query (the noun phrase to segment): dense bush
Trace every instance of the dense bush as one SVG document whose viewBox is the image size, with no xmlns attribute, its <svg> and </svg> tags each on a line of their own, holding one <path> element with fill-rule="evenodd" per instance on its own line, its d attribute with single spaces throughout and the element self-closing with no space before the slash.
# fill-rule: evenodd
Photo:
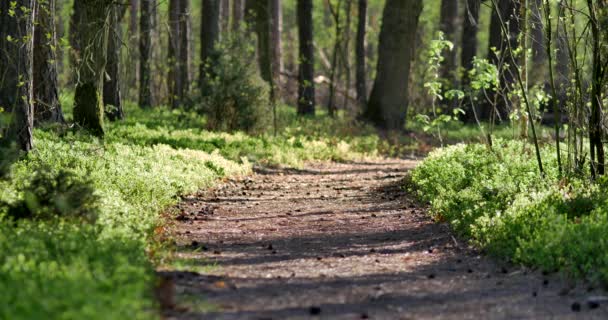
<svg viewBox="0 0 608 320">
<path fill-rule="evenodd" d="M 608 242 L 605 235 L 608 231 L 608 197 L 605 193 L 605 183 L 600 182 L 593 184 L 581 176 L 558 179 L 554 148 L 547 147 L 542 150 L 543 158 L 547 173 L 545 178 L 540 177 L 531 147 L 521 142 L 509 142 L 499 141 L 491 152 L 485 145 L 457 145 L 434 151 L 413 173 L 412 179 L 421 198 L 430 203 L 431 212 L 436 219 L 449 222 L 455 230 L 492 254 L 506 258 L 516 262 L 539 267 L 546 271 L 563 270 L 572 275 L 608 283 Z"/>
<path fill-rule="evenodd" d="M 209 129 L 223 131 L 239 131 L 253 132 L 260 131 L 271 119 L 270 114 L 269 87 L 260 77 L 255 62 L 255 49 L 251 43 L 242 37 L 228 37 L 218 44 L 217 48 L 208 60 L 204 62 L 205 79 L 201 87 L 201 103 L 198 109 L 207 116 L 207 125 Z"/>
</svg>

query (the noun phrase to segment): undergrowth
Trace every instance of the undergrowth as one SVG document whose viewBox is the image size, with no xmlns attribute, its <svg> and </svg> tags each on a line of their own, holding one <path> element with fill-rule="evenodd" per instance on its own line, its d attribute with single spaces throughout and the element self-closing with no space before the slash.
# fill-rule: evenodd
<svg viewBox="0 0 608 320">
<path fill-rule="evenodd" d="M 412 180 L 421 198 L 430 203 L 431 213 L 437 220 L 449 222 L 457 232 L 491 254 L 522 264 L 539 268 L 546 272 L 563 271 L 570 276 L 608 285 L 608 242 L 605 235 L 608 231 L 608 196 L 605 192 L 606 179 L 592 184 L 586 176 L 574 176 L 558 179 L 557 167 L 554 148 L 548 146 L 542 149 L 546 175 L 543 179 L 539 174 L 532 147 L 524 142 L 499 140 L 490 151 L 487 146 L 479 144 L 451 146 L 432 152 L 426 160 L 413 171 Z"/>
<path fill-rule="evenodd" d="M 252 162 L 299 167 L 305 160 L 348 160 L 376 156 L 380 139 L 361 128 L 356 129 L 343 123 L 330 125 L 326 118 L 295 120 L 292 112 L 282 107 L 283 116 L 279 135 L 252 136 L 237 132 L 232 134 L 205 131 L 205 119 L 187 111 L 171 111 L 163 109 L 139 110 L 135 105 L 126 105 L 127 120 L 108 124 L 106 139 L 100 140 L 72 129 L 53 126 L 35 130 L 35 150 L 17 160 L 2 152 L 3 171 L 0 180 L 0 319 L 152 319 L 159 316 L 153 293 L 155 282 L 154 266 L 165 256 L 158 251 L 163 251 L 153 239 L 160 222 L 159 214 L 178 201 L 179 197 L 210 186 L 222 178 L 250 173 Z M 62 101 L 69 115 L 70 97 L 63 96 Z M 353 138 L 347 138 L 354 130 L 358 132 Z"/>
</svg>

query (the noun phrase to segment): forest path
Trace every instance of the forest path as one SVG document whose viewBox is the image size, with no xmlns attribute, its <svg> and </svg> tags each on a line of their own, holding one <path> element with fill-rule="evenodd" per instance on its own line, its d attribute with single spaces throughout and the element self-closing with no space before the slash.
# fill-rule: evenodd
<svg viewBox="0 0 608 320">
<path fill-rule="evenodd" d="M 365 163 L 328 163 L 308 165 L 302 170 L 260 169 L 253 176 L 226 183 L 205 193 L 185 199 L 179 206 L 183 213 L 177 221 L 177 237 L 181 267 L 161 272 L 175 283 L 178 307 L 164 311 L 167 319 L 473 319 L 608 319 L 606 303 L 592 309 L 585 300 L 601 293 L 581 286 L 571 288 L 556 275 L 546 276 L 498 263 L 477 253 L 453 237 L 447 225 L 434 223 L 415 203 L 412 196 L 401 188 L 404 175 L 416 165 L 416 161 L 390 159 Z M 576 304 L 580 303 L 581 311 L 571 311 Z"/>
</svg>

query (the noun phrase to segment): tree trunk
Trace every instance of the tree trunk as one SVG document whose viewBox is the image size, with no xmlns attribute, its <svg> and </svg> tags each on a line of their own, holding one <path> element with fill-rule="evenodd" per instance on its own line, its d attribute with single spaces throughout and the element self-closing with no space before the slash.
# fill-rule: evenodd
<svg viewBox="0 0 608 320">
<path fill-rule="evenodd" d="M 273 69 L 273 63 L 271 60 L 272 55 L 271 38 L 270 40 L 271 32 L 271 4 L 272 0 L 249 0 L 254 2 L 253 9 L 254 28 L 257 36 L 258 58 L 259 69 L 262 79 L 270 85 L 271 91 L 271 99 L 275 98 L 274 94 Z"/>
<path fill-rule="evenodd" d="M 40 3 L 38 12 L 36 18 L 36 26 L 34 34 L 34 47 L 33 52 L 34 58 L 33 71 L 33 85 L 35 120 L 37 124 L 48 122 L 57 122 L 61 123 L 65 122 L 61 106 L 59 101 L 58 90 L 57 59 L 56 51 L 57 45 L 57 36 L 55 30 L 55 0 L 48 0 Z"/>
<path fill-rule="evenodd" d="M 207 60 L 211 58 L 216 45 L 220 38 L 220 10 L 221 12 L 220 4 L 215 0 L 203 0 L 202 4 L 201 35 L 200 33 L 201 41 L 201 56 L 200 77 L 199 82 L 202 89 L 206 81 L 206 65 L 213 63 L 214 62 Z"/>
<path fill-rule="evenodd" d="M 270 6 L 271 12 L 271 25 L 270 40 L 271 52 L 272 74 L 273 82 L 275 86 L 275 95 L 279 98 L 281 95 L 280 91 L 281 85 L 281 75 L 283 71 L 282 46 L 281 38 L 283 25 L 282 16 L 282 9 L 281 0 L 271 0 Z"/>
<path fill-rule="evenodd" d="M 402 130 L 405 124 L 408 104 L 409 77 L 410 65 L 413 58 L 416 40 L 416 34 L 419 16 L 422 10 L 422 0 L 387 0 L 383 12 L 383 19 L 379 38 L 377 72 L 368 104 L 363 116 L 379 127 L 391 130 Z"/>
<path fill-rule="evenodd" d="M 313 5 L 313 0 L 297 0 L 297 21 L 299 37 L 299 61 L 298 84 L 298 115 L 314 115 L 315 111 L 315 101 L 314 70 L 313 23 L 312 17 Z"/>
<path fill-rule="evenodd" d="M 520 26 L 520 13 L 521 9 L 519 1 L 493 0 L 498 6 L 492 8 L 492 14 L 491 18 L 488 57 L 491 62 L 498 66 L 500 74 L 500 93 L 496 99 L 496 107 L 499 117 L 504 120 L 508 119 L 510 104 L 507 94 L 512 90 L 518 71 L 518 66 L 512 62 L 510 48 L 516 50 L 518 46 L 518 40 L 521 29 Z M 485 112 L 481 114 L 481 117 L 487 119 L 489 116 L 489 108 L 484 108 Z M 504 24 L 507 35 L 503 31 L 503 27 L 501 24 L 501 19 Z M 502 68 L 508 63 L 508 68 Z"/>
<path fill-rule="evenodd" d="M 366 69 L 365 50 L 366 25 L 367 11 L 367 0 L 358 0 L 358 19 L 355 50 L 356 60 L 356 94 L 359 107 L 363 110 L 365 107 L 367 100 L 367 87 L 366 83 L 367 79 Z"/>
<path fill-rule="evenodd" d="M 342 0 L 338 0 L 335 7 L 333 5 L 331 2 L 327 2 L 328 9 L 332 16 L 334 21 L 334 38 L 335 36 L 334 43 L 332 54 L 330 69 L 329 86 L 329 95 L 327 103 L 328 116 L 334 117 L 336 111 L 334 98 L 335 96 L 336 80 L 338 64 L 338 56 L 339 48 L 341 44 L 343 32 L 341 22 L 341 12 Z"/>
<path fill-rule="evenodd" d="M 441 0 L 440 21 L 440 30 L 444 35 L 445 39 L 457 46 L 456 32 L 458 28 L 458 0 Z M 442 64 L 440 73 L 440 77 L 455 87 L 456 77 L 455 75 L 457 67 L 456 56 L 458 50 L 451 50 L 445 54 L 445 59 Z M 467 4 L 478 1 L 465 0 L 465 11 L 464 22 L 465 26 L 470 19 L 468 15 L 469 11 L 473 14 L 475 10 L 467 10 Z M 463 41 L 462 45 L 463 51 L 466 49 L 464 40 L 465 36 L 469 36 L 463 30 Z M 477 18 L 475 18 L 473 22 L 476 30 Z"/>
<path fill-rule="evenodd" d="M 461 64 L 465 71 L 463 78 L 463 83 L 466 87 L 470 81 L 466 75 L 466 71 L 472 69 L 473 65 L 473 59 L 476 55 L 477 51 L 477 38 L 479 18 L 480 0 L 465 0 L 464 17 L 463 22 L 462 43 Z"/>
<path fill-rule="evenodd" d="M 230 15 L 231 17 L 230 9 L 231 5 L 230 4 L 230 0 L 222 0 L 220 1 L 219 1 L 221 5 L 220 11 L 221 21 L 221 32 L 226 32 L 229 30 L 230 22 Z"/>
<path fill-rule="evenodd" d="M 34 114 L 32 101 L 33 99 L 32 90 L 34 22 L 37 6 L 35 0 L 17 0 L 15 1 L 0 1 L 0 73 L 2 77 L 0 84 L 0 105 L 12 116 L 8 124 L 0 123 L 1 139 L 9 143 L 15 142 L 22 151 L 30 151 L 33 147 L 33 124 Z M 13 16 L 8 14 L 12 2 L 16 3 Z"/>
<path fill-rule="evenodd" d="M 170 65 L 169 86 L 171 104 L 173 108 L 177 108 L 185 101 L 189 83 L 189 67 L 190 61 L 189 32 L 190 28 L 189 23 L 189 0 L 171 0 L 169 4 L 169 24 L 170 28 L 169 45 L 169 61 Z"/>
<path fill-rule="evenodd" d="M 179 65 L 181 69 L 180 71 L 182 87 L 180 93 L 180 100 L 183 103 L 187 101 L 190 88 L 189 86 L 192 78 L 191 69 L 192 53 L 191 38 L 192 40 L 191 33 L 192 33 L 190 16 L 190 0 L 181 0 L 180 17 L 180 27 L 181 31 L 180 36 L 180 61 Z"/>
<path fill-rule="evenodd" d="M 140 0 L 140 34 L 139 38 L 140 60 L 139 102 L 140 107 L 149 108 L 153 106 L 152 98 L 151 75 L 151 64 L 152 44 L 153 22 L 154 16 L 153 9 L 156 5 L 156 0 Z"/>
<path fill-rule="evenodd" d="M 138 37 L 138 12 L 141 0 L 129 0 L 130 3 L 129 8 L 129 13 L 128 36 L 126 37 L 129 41 L 129 43 L 137 44 L 139 40 Z M 140 69 L 138 65 L 139 62 L 136 55 L 132 55 L 130 63 L 132 63 L 132 71 L 127 73 L 128 81 L 129 85 L 135 87 L 139 81 L 141 76 L 139 73 Z M 122 3 L 127 3 L 123 0 Z M 116 3 L 120 4 L 121 2 Z"/>
<path fill-rule="evenodd" d="M 533 77 L 532 82 L 536 84 L 542 84 L 546 81 L 547 59 L 547 55 L 545 45 L 545 37 L 541 12 L 542 4 L 542 0 L 533 0 L 531 4 L 530 17 L 531 42 L 533 70 L 532 77 Z"/>
<path fill-rule="evenodd" d="M 589 123 L 589 137 L 590 159 L 591 173 L 594 178 L 598 175 L 604 175 L 605 159 L 604 150 L 602 142 L 602 123 L 603 97 L 602 91 L 604 72 L 604 64 L 601 57 L 601 29 L 600 20 L 598 19 L 599 3 L 594 4 L 592 0 L 587 0 L 587 4 L 589 12 L 589 20 L 591 29 L 592 41 L 592 70 L 591 97 L 591 111 Z"/>
<path fill-rule="evenodd" d="M 125 13 L 126 7 L 119 5 L 115 5 L 110 13 L 109 20 L 109 29 L 107 49 L 107 61 L 105 71 L 105 81 L 103 87 L 103 101 L 105 108 L 105 113 L 110 121 L 120 120 L 124 118 L 124 113 L 122 103 L 120 67 L 120 60 L 122 41 L 122 32 L 120 24 L 124 11 Z"/>
<path fill-rule="evenodd" d="M 108 34 L 108 21 L 113 5 L 113 0 L 79 0 L 80 8 L 75 14 L 78 33 L 78 42 L 81 46 L 80 51 L 76 53 L 79 58 L 76 65 L 76 69 L 78 82 L 76 86 L 74 101 L 74 122 L 94 134 L 100 136 L 104 135 L 103 119 L 104 115 L 104 108 L 102 98 L 103 81 L 106 62 L 106 54 Z"/>
<path fill-rule="evenodd" d="M 232 31 L 236 31 L 239 29 L 244 17 L 244 1 L 246 0 L 233 0 L 232 7 Z"/>
</svg>

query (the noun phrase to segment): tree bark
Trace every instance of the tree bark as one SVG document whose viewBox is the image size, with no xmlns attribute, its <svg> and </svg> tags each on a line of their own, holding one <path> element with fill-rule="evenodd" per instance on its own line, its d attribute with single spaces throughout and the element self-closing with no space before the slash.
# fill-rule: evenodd
<svg viewBox="0 0 608 320">
<path fill-rule="evenodd" d="M 441 0 L 440 19 L 440 31 L 444 34 L 444 38 L 452 43 L 457 47 L 456 31 L 458 30 L 458 15 L 459 11 L 458 6 L 458 0 Z M 453 86 L 455 85 L 456 80 L 456 76 L 455 76 L 457 64 L 456 58 L 457 50 L 451 50 L 445 54 L 444 60 L 442 63 L 440 73 L 440 77 Z M 468 3 L 473 2 L 472 0 L 464 0 L 465 4 L 465 12 L 464 21 L 465 27 L 469 20 L 467 6 Z M 465 47 L 466 49 L 464 39 L 467 34 L 463 31 L 463 39 L 462 47 L 464 53 Z M 478 20 L 476 17 L 473 22 L 476 27 L 477 20 Z M 471 14 L 475 12 L 470 9 Z"/>
<path fill-rule="evenodd" d="M 110 121 L 120 120 L 124 118 L 124 113 L 122 103 L 121 85 L 120 64 L 120 57 L 122 42 L 122 32 L 120 24 L 123 15 L 127 8 L 122 5 L 115 5 L 110 12 L 109 21 L 109 29 L 107 49 L 107 61 L 105 69 L 106 76 L 103 87 L 103 101 L 105 108 L 105 113 Z"/>
<path fill-rule="evenodd" d="M 358 19 L 355 50 L 356 62 L 356 95 L 359 106 L 362 110 L 365 108 L 367 100 L 367 87 L 366 83 L 367 79 L 366 70 L 365 46 L 367 11 L 367 0 L 358 0 Z"/>
<path fill-rule="evenodd" d="M 405 124 L 408 104 L 409 76 L 410 66 L 414 53 L 419 15 L 422 10 L 422 0 L 387 0 L 383 12 L 383 17 L 379 40 L 378 53 L 377 73 L 367 107 L 364 113 L 364 117 L 380 128 L 392 130 L 402 130 Z"/>
<path fill-rule="evenodd" d="M 601 55 L 601 26 L 598 18 L 600 2 L 594 4 L 592 0 L 587 0 L 587 4 L 589 12 L 589 20 L 591 29 L 592 41 L 592 63 L 591 104 L 591 112 L 589 122 L 589 137 L 590 159 L 591 173 L 594 178 L 600 175 L 604 175 L 605 167 L 605 158 L 602 140 L 602 124 L 603 96 L 602 92 L 603 88 L 604 66 Z"/>
<path fill-rule="evenodd" d="M 465 0 L 464 17 L 463 22 L 462 43 L 461 64 L 465 71 L 463 78 L 463 83 L 466 87 L 469 83 L 469 79 L 466 75 L 466 71 L 472 69 L 473 65 L 473 59 L 476 55 L 477 51 L 477 38 L 479 18 L 480 0 Z"/>
<path fill-rule="evenodd" d="M 15 143 L 23 151 L 30 151 L 33 147 L 33 123 L 34 117 L 32 88 L 33 68 L 33 48 L 34 20 L 36 15 L 37 4 L 35 0 L 16 0 L 15 15 L 9 15 L 10 1 L 0 1 L 0 73 L 2 77 L 0 84 L 0 107 L 4 108 L 11 115 L 8 124 L 0 123 L 1 135 L 2 142 Z"/>
<path fill-rule="evenodd" d="M 139 101 L 140 108 L 149 108 L 153 106 L 151 80 L 151 66 L 152 40 L 154 13 L 154 8 L 156 5 L 156 0 L 140 0 L 140 35 L 139 39 L 140 61 Z"/>
<path fill-rule="evenodd" d="M 250 0 L 247 2 L 253 2 L 254 27 L 257 37 L 257 44 L 258 62 L 261 78 L 268 83 L 271 89 L 270 93 L 271 99 L 275 99 L 275 85 L 273 77 L 273 63 L 271 60 L 272 55 L 271 38 L 271 5 L 272 0 Z"/>
<path fill-rule="evenodd" d="M 216 45 L 220 38 L 220 10 L 221 12 L 220 4 L 215 0 L 203 0 L 202 4 L 201 35 L 200 33 L 201 41 L 201 54 L 200 77 L 199 82 L 202 89 L 206 81 L 206 65 L 214 62 L 208 60 L 211 58 Z"/>
<path fill-rule="evenodd" d="M 189 15 L 189 0 L 171 0 L 169 3 L 169 24 L 170 28 L 169 45 L 169 61 L 170 65 L 169 86 L 171 104 L 173 108 L 177 108 L 185 102 L 187 92 L 189 83 L 190 46 L 189 35 L 190 28 Z"/>
<path fill-rule="evenodd" d="M 34 46 L 33 83 L 35 122 L 38 124 L 46 122 L 54 122 L 65 123 L 64 117 L 59 100 L 58 89 L 57 60 L 56 50 L 57 46 L 57 36 L 55 26 L 55 0 L 48 0 L 40 3 L 38 12 L 36 16 L 36 26 L 34 34 Z"/>
<path fill-rule="evenodd" d="M 337 0 L 335 8 L 331 2 L 327 1 L 328 11 L 330 12 L 334 22 L 334 38 L 335 36 L 333 47 L 330 69 L 329 86 L 329 91 L 327 105 L 328 116 L 334 117 L 336 112 L 335 103 L 336 79 L 337 75 L 338 61 L 338 57 L 339 49 L 342 41 L 343 29 L 342 31 L 341 14 L 342 0 Z"/>
<path fill-rule="evenodd" d="M 79 11 L 75 11 L 78 43 L 82 46 L 77 54 L 78 58 L 76 66 L 77 82 L 74 100 L 74 120 L 76 124 L 88 130 L 95 135 L 104 136 L 104 109 L 102 95 L 104 72 L 107 59 L 106 55 L 108 34 L 108 21 L 113 5 L 113 0 L 79 0 L 80 6 Z"/>
<path fill-rule="evenodd" d="M 232 31 L 238 31 L 240 27 L 243 20 L 244 14 L 244 1 L 246 0 L 233 0 L 232 7 Z"/>
<path fill-rule="evenodd" d="M 221 27 L 220 29 L 222 33 L 227 31 L 229 30 L 231 13 L 230 12 L 230 6 L 231 8 L 230 0 L 221 0 L 219 1 L 221 6 L 220 10 L 221 22 Z"/>
<path fill-rule="evenodd" d="M 532 54 L 533 70 L 535 70 L 535 76 L 534 83 L 541 83 L 545 81 L 545 72 L 540 72 L 546 70 L 547 56 L 545 45 L 545 36 L 543 28 L 544 23 L 543 23 L 541 14 L 542 0 L 533 0 L 531 4 L 530 21 L 531 38 L 532 44 L 531 43 Z"/>
<path fill-rule="evenodd" d="M 521 7 L 519 1 L 493 0 L 498 6 L 492 8 L 492 14 L 491 18 L 488 57 L 491 62 L 498 66 L 500 75 L 500 91 L 502 95 L 495 99 L 497 103 L 496 107 L 499 117 L 504 120 L 508 119 L 510 104 L 507 94 L 512 90 L 518 71 L 518 66 L 513 63 L 511 57 L 512 52 L 509 48 L 515 50 L 518 46 L 518 40 L 521 29 L 520 18 Z M 480 116 L 486 120 L 489 116 L 490 108 L 485 108 Z M 502 21 L 505 25 L 506 35 L 503 31 Z M 507 63 L 509 68 L 504 68 Z"/>
<path fill-rule="evenodd" d="M 297 21 L 299 37 L 299 62 L 298 85 L 298 115 L 314 115 L 315 111 L 315 101 L 314 70 L 313 23 L 312 17 L 313 0 L 297 0 Z"/>
<path fill-rule="evenodd" d="M 271 28 L 270 37 L 272 72 L 272 76 L 275 87 L 275 96 L 280 97 L 281 95 L 280 90 L 282 81 L 281 80 L 281 75 L 283 71 L 282 46 L 281 38 L 283 25 L 281 0 L 271 0 L 270 6 L 271 12 Z"/>
</svg>

